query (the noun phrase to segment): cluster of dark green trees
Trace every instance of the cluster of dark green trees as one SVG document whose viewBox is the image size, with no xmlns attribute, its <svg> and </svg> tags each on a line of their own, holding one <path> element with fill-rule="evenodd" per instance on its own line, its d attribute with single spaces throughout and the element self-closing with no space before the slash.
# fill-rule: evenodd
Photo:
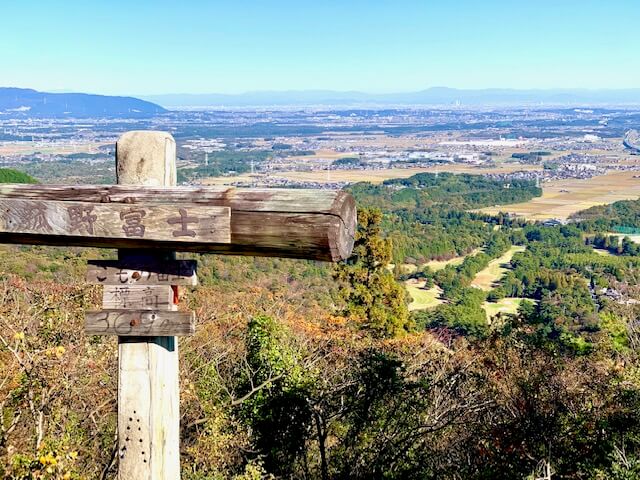
<svg viewBox="0 0 640 480">
<path fill-rule="evenodd" d="M 386 180 L 383 185 L 394 186 L 402 186 L 422 190 L 427 190 L 430 198 L 435 202 L 475 208 L 497 204 L 506 204 L 526 201 L 542 194 L 542 190 L 536 186 L 534 181 L 517 179 L 505 180 L 495 179 L 479 175 L 463 174 L 444 173 L 437 174 L 421 173 L 407 179 Z"/>
<path fill-rule="evenodd" d="M 421 264 L 430 259 L 444 260 L 452 257 L 465 255 L 484 244 L 492 233 L 493 227 L 490 223 L 483 221 L 482 216 L 475 214 L 440 206 L 432 206 L 420 209 L 406 209 L 390 211 L 383 221 L 383 227 L 387 236 L 392 241 L 392 258 L 394 263 L 410 263 Z"/>
<path fill-rule="evenodd" d="M 584 231 L 593 232 L 612 232 L 622 228 L 640 228 L 640 199 L 636 200 L 631 200 L 619 201 L 612 204 L 596 206 L 590 208 L 576 213 L 572 217 Z"/>
<path fill-rule="evenodd" d="M 352 257 L 334 269 L 334 278 L 341 284 L 341 293 L 345 301 L 345 307 L 342 313 L 356 322 L 360 328 L 364 328 L 382 337 L 395 336 L 408 330 L 409 326 L 408 302 L 405 290 L 394 279 L 387 267 L 391 260 L 391 242 L 382 236 L 382 212 L 374 209 L 363 209 L 358 212 L 358 227 Z"/>
<path fill-rule="evenodd" d="M 599 232 L 593 237 L 587 237 L 587 244 L 590 244 L 597 248 L 606 250 L 613 254 L 619 255 L 634 256 L 640 255 L 640 245 L 632 241 L 629 237 L 625 236 L 620 240 L 619 236 L 604 234 Z"/>
<path fill-rule="evenodd" d="M 438 204 L 453 206 L 463 209 L 479 208 L 496 204 L 507 204 L 527 201 L 542 194 L 542 190 L 529 180 L 513 180 L 507 181 L 497 180 L 478 175 L 443 173 L 436 174 L 428 173 L 420 173 L 406 179 L 398 179 L 386 180 L 380 185 L 373 185 L 369 183 L 359 183 L 348 188 L 363 205 L 378 207 L 384 210 L 407 208 L 413 209 Z"/>
<path fill-rule="evenodd" d="M 198 165 L 194 167 L 186 167 L 178 169 L 177 174 L 179 183 L 189 181 L 215 176 L 219 176 L 234 173 L 238 174 L 250 172 L 252 163 L 259 164 L 273 158 L 275 152 L 271 151 L 246 151 L 224 150 L 208 154 L 208 160 L 206 164 L 202 158 L 197 159 Z"/>
<path fill-rule="evenodd" d="M 491 216 L 466 211 L 496 204 L 504 204 L 525 201 L 542 194 L 532 181 L 515 181 L 510 184 L 476 175 L 442 173 L 438 174 L 421 173 L 407 179 L 387 180 L 381 185 L 362 183 L 351 186 L 349 190 L 362 208 L 379 208 L 384 214 L 382 226 L 386 236 L 392 242 L 392 261 L 397 264 L 406 263 L 420 264 L 430 259 L 445 259 L 466 254 L 486 244 L 490 240 L 495 225 L 518 226 L 523 222 L 503 215 Z"/>
<path fill-rule="evenodd" d="M 343 158 L 340 158 L 332 162 L 332 166 L 341 167 L 354 167 L 363 165 L 364 163 L 361 158 L 357 157 L 347 157 Z"/>
<path fill-rule="evenodd" d="M 17 170 L 8 168 L 0 168 L 0 183 L 28 183 L 33 184 L 38 183 L 36 179 L 27 174 Z"/>
</svg>

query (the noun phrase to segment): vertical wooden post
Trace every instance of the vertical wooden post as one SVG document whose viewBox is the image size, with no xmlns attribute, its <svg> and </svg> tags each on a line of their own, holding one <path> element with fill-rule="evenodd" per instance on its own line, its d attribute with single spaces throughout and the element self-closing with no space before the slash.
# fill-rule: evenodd
<svg viewBox="0 0 640 480">
<path fill-rule="evenodd" d="M 178 348 L 176 337 L 119 337 L 118 412 L 119 480 L 178 480 L 180 476 L 179 441 L 179 407 Z M 118 183 L 127 185 L 176 186 L 175 142 L 172 136 L 164 132 L 134 131 L 123 134 L 117 142 L 116 151 L 116 166 Z M 120 249 L 118 254 L 121 261 L 169 260 L 175 258 L 174 252 L 152 253 L 137 250 Z"/>
</svg>

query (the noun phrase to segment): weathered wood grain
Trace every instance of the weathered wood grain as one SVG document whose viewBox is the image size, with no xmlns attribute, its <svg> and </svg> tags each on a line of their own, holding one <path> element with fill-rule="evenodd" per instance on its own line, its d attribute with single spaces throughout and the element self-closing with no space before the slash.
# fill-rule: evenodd
<svg viewBox="0 0 640 480">
<path fill-rule="evenodd" d="M 110 260 L 89 260 L 87 268 L 86 281 L 91 284 L 114 285 L 175 285 L 194 286 L 198 284 L 196 270 L 197 262 L 193 260 L 160 260 L 141 262 Z"/>
<path fill-rule="evenodd" d="M 120 337 L 118 362 L 119 366 L 118 407 L 118 480 L 125 480 L 139 479 L 144 480 L 153 480 L 150 474 L 151 464 L 150 459 L 152 447 L 151 411 L 149 407 L 152 402 L 153 394 L 151 386 L 149 368 L 150 344 L 144 343 L 138 348 L 121 348 L 130 337 Z M 122 388 L 122 383 L 133 388 Z"/>
<path fill-rule="evenodd" d="M 180 480 L 180 434 L 178 344 L 176 336 L 118 336 L 119 359 L 118 380 L 118 435 L 119 449 L 118 480 Z M 123 133 L 116 145 L 116 168 L 119 184 L 175 186 L 176 179 L 175 152 L 175 142 L 170 134 L 162 132 L 139 131 Z M 175 253 L 171 251 L 120 249 L 118 255 L 120 261 L 132 265 L 142 262 L 175 262 Z M 131 450 L 125 433 L 129 422 L 139 414 L 140 430 L 144 435 L 139 438 L 137 447 L 144 445 L 148 438 L 147 448 Z M 178 306 L 172 305 L 172 313 L 176 311 Z"/>
<path fill-rule="evenodd" d="M 9 198 L 30 198 L 44 200 L 80 201 L 96 203 L 187 203 L 216 206 L 228 206 L 235 211 L 265 211 L 289 213 L 323 213 L 341 216 L 342 207 L 340 199 L 352 196 L 344 191 L 309 189 L 247 188 L 208 186 L 155 187 L 139 185 L 62 185 L 0 184 L 0 197 Z"/>
<path fill-rule="evenodd" d="M 176 185 L 176 142 L 169 132 L 141 130 L 142 131 L 129 131 L 120 136 L 116 144 L 116 175 L 118 184 L 163 186 L 168 185 Z"/>
<path fill-rule="evenodd" d="M 138 204 L 134 205 L 116 204 L 99 204 L 84 202 L 18 199 L 0 199 L 0 231 L 6 234 L 12 233 L 38 235 L 50 235 L 68 237 L 84 237 L 104 239 L 124 239 L 143 245 L 147 242 L 158 241 L 173 242 L 230 243 L 230 207 L 205 207 L 186 204 L 179 206 Z"/>
<path fill-rule="evenodd" d="M 114 309 L 113 310 L 91 311 L 85 313 L 85 332 L 90 335 L 146 336 L 181 336 L 192 335 L 195 331 L 195 312 L 183 312 L 160 310 L 136 310 Z"/>
<path fill-rule="evenodd" d="M 103 297 L 102 308 L 107 309 L 157 310 L 170 310 L 173 305 L 174 291 L 170 285 L 105 285 L 103 291 Z"/>
<path fill-rule="evenodd" d="M 340 191 L 284 189 L 246 189 L 219 187 L 178 187 L 168 188 L 123 186 L 83 186 L 15 185 L 0 185 L 0 198 L 27 198 L 40 200 L 78 201 L 107 204 L 190 204 L 206 206 L 228 206 L 231 210 L 231 242 L 227 244 L 210 244 L 194 241 L 175 246 L 168 243 L 154 243 L 155 248 L 174 248 L 184 251 L 207 252 L 229 254 L 290 257 L 330 261 L 336 261 L 349 257 L 353 247 L 357 219 L 354 199 L 350 194 Z M 105 246 L 127 247 L 126 241 L 117 244 L 104 242 L 100 243 L 96 240 L 58 238 L 54 236 L 41 236 L 36 239 L 21 237 L 15 234 L 0 234 L 0 242 L 19 243 L 65 244 Z"/>
</svg>

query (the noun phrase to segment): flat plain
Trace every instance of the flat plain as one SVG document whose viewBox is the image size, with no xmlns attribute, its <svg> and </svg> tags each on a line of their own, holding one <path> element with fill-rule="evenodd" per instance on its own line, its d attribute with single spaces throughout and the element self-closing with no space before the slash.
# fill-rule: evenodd
<svg viewBox="0 0 640 480">
<path fill-rule="evenodd" d="M 39 153 L 46 154 L 68 155 L 76 153 L 98 153 L 100 148 L 112 144 L 105 142 L 89 142 L 67 143 L 43 142 L 0 142 L 0 156 L 23 155 L 31 155 Z"/>
<path fill-rule="evenodd" d="M 373 170 L 321 170 L 286 172 L 278 173 L 276 176 L 294 181 L 327 183 L 334 182 L 357 182 L 364 181 L 374 183 L 380 183 L 387 179 L 400 178 L 407 178 L 419 173 L 430 173 L 443 172 L 476 174 L 505 173 L 524 170 L 529 171 L 541 170 L 541 166 L 510 163 L 502 163 L 489 167 L 481 167 L 474 165 L 451 164 L 422 168 L 393 168 Z"/>
<path fill-rule="evenodd" d="M 637 171 L 614 171 L 607 174 L 586 179 L 568 179 L 548 182 L 543 185 L 543 195 L 523 203 L 484 208 L 479 211 L 491 214 L 495 214 L 501 211 L 515 214 L 531 220 L 542 220 L 551 218 L 566 219 L 574 213 L 598 205 L 607 204 L 622 200 L 637 199 L 640 195 L 640 179 Z"/>
</svg>

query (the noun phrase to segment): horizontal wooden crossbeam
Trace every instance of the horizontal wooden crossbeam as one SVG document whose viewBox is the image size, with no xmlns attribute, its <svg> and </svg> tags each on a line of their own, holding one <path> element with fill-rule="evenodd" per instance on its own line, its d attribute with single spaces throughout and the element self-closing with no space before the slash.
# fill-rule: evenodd
<svg viewBox="0 0 640 480">
<path fill-rule="evenodd" d="M 191 216 L 190 207 L 228 207 L 230 211 L 230 243 L 205 241 L 205 234 L 187 238 L 173 236 L 173 232 L 194 230 L 189 223 L 170 224 L 176 229 L 168 231 L 172 238 L 154 240 L 123 238 L 111 238 L 86 235 L 61 235 L 55 232 L 19 232 L 7 225 L 7 214 L 0 212 L 0 243 L 13 243 L 90 246 L 120 248 L 155 248 L 227 254 L 274 256 L 334 261 L 345 259 L 351 254 L 356 230 L 356 212 L 354 200 L 350 194 L 340 191 L 281 189 L 246 189 L 219 187 L 173 187 L 169 188 L 119 185 L 107 186 L 4 185 L 0 185 L 0 201 L 15 199 L 36 201 L 81 202 L 105 207 L 125 204 L 129 208 L 139 206 L 171 206 L 177 213 L 171 217 L 180 220 Z M 183 207 L 187 210 L 183 216 L 178 210 Z"/>
<path fill-rule="evenodd" d="M 196 241 L 200 243 L 230 243 L 230 207 L 199 206 L 191 204 L 169 205 L 138 203 L 134 205 L 120 204 L 103 204 L 87 202 L 0 198 L 0 215 L 2 219 L 0 226 L 5 233 L 89 238 L 104 241 L 127 242 L 141 246 L 150 242 L 161 241 L 182 243 Z"/>
</svg>

